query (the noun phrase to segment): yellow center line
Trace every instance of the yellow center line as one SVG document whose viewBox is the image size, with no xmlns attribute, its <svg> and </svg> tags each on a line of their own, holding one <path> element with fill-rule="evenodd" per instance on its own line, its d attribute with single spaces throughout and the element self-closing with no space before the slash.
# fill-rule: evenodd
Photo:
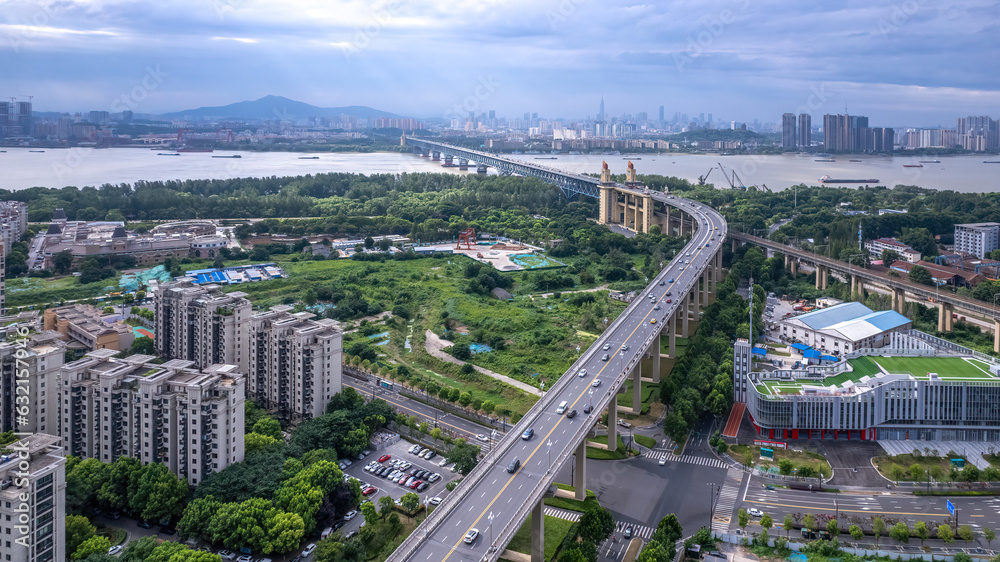
<svg viewBox="0 0 1000 562">
<path fill-rule="evenodd" d="M 492 506 L 500 497 L 517 476 L 516 472 L 509 477 L 507 482 L 472 523 L 462 538 L 457 541 L 441 561 L 446 562 L 453 552 L 459 547 L 470 530 L 476 527 Z M 524 467 L 540 449 L 543 444 L 566 418 L 560 415 L 557 421 L 545 438 L 541 439 L 536 447 L 526 459 L 523 465 Z M 624 341 L 630 340 L 638 329 L 644 325 L 649 317 L 654 311 L 652 307 Z M 608 406 L 617 408 L 617 398 L 614 394 Z M 574 405 L 580 401 L 583 395 L 587 393 L 588 389 L 586 387 L 573 403 Z M 597 373 L 598 378 L 610 364 L 610 360 Z M 703 245 L 692 257 L 697 257 L 705 250 Z M 668 286 L 665 290 L 669 290 L 677 281 Z M 698 281 L 696 276 L 695 285 L 696 289 Z M 681 273 L 676 276 L 679 280 Z"/>
</svg>

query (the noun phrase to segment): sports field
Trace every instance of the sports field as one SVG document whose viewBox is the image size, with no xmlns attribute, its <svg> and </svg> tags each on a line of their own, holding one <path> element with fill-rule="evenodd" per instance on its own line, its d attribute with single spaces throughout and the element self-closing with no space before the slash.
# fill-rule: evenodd
<svg viewBox="0 0 1000 562">
<path fill-rule="evenodd" d="M 989 372 L 985 363 L 958 357 L 870 357 L 889 373 L 908 373 L 918 379 L 927 379 L 927 373 L 936 373 L 944 380 L 979 380 L 996 378 Z"/>
</svg>

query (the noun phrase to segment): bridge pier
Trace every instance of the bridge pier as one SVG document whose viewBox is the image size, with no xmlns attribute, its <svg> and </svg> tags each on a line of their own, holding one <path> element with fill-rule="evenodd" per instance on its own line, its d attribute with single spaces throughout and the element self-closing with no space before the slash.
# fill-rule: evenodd
<svg viewBox="0 0 1000 562">
<path fill-rule="evenodd" d="M 642 362 L 640 356 L 640 360 L 636 362 L 636 366 L 633 370 L 633 393 L 633 401 L 632 408 L 633 414 L 641 414 L 641 366 Z"/>
<path fill-rule="evenodd" d="M 658 331 L 653 343 L 652 347 L 655 351 L 652 356 L 652 366 L 651 381 L 655 383 L 660 382 L 661 374 L 660 370 L 661 368 L 661 342 L 663 329 Z"/>
<path fill-rule="evenodd" d="M 440 161 L 440 157 L 441 155 L 440 151 L 432 151 L 432 161 Z"/>
<path fill-rule="evenodd" d="M 573 484 L 575 489 L 575 499 L 579 501 L 585 501 L 586 497 L 586 439 L 579 444 L 575 453 L 575 460 L 576 464 L 575 471 L 575 476 Z"/>
<path fill-rule="evenodd" d="M 793 278 L 797 276 L 798 272 L 798 262 L 797 258 L 792 257 L 790 263 L 790 269 L 791 275 Z"/>
<path fill-rule="evenodd" d="M 892 309 L 901 314 L 902 314 L 905 303 L 905 289 L 894 288 L 892 291 Z"/>
<path fill-rule="evenodd" d="M 532 510 L 531 539 L 531 562 L 545 562 L 544 549 L 544 515 L 543 510 L 544 504 L 543 500 L 539 500 Z"/>
<path fill-rule="evenodd" d="M 617 451 L 617 423 L 618 419 L 617 410 L 617 393 L 612 393 L 611 401 L 608 407 L 607 424 L 607 450 L 612 451 Z"/>
<path fill-rule="evenodd" d="M 689 316 L 688 312 L 689 302 L 689 296 L 685 295 L 682 303 L 678 310 L 681 314 L 682 329 L 681 332 L 682 337 L 687 338 L 688 336 L 688 332 Z"/>
<path fill-rule="evenodd" d="M 468 170 L 468 162 L 470 162 L 466 159 L 460 158 L 459 161 L 459 169 L 462 170 Z"/>
<path fill-rule="evenodd" d="M 444 166 L 447 167 L 451 167 L 454 165 L 453 162 L 453 156 L 451 155 L 445 155 L 444 160 Z"/>
<path fill-rule="evenodd" d="M 691 306 L 692 320 L 697 321 L 699 318 L 700 309 L 699 300 L 700 287 L 699 283 L 699 279 L 696 278 L 694 287 L 692 288 L 691 295 Z"/>
<path fill-rule="evenodd" d="M 938 331 L 943 332 L 951 332 L 953 328 L 952 320 L 953 306 L 943 302 L 938 305 L 939 310 L 938 319 Z M 995 338 L 995 348 L 996 346 L 996 336 Z"/>
<path fill-rule="evenodd" d="M 822 282 L 821 289 L 825 291 L 828 287 L 829 281 L 829 266 L 822 266 Z"/>
<path fill-rule="evenodd" d="M 1000 320 L 994 320 L 994 353 L 1000 353 Z"/>
<path fill-rule="evenodd" d="M 825 290 L 828 285 L 828 281 L 829 267 L 817 264 L 816 263 L 815 272 L 815 288 L 818 290 Z"/>
<path fill-rule="evenodd" d="M 477 164 L 477 174 L 484 175 L 488 174 L 487 173 L 487 165 Z"/>
<path fill-rule="evenodd" d="M 677 324 L 678 320 L 676 312 L 668 320 L 668 333 L 669 344 L 668 353 L 671 358 L 676 358 L 676 342 Z"/>
</svg>

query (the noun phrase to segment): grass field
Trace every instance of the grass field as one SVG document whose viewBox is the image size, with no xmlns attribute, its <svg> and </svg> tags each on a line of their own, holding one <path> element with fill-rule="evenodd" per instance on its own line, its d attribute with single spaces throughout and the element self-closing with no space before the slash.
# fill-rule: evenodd
<svg viewBox="0 0 1000 562">
<path fill-rule="evenodd" d="M 977 380 L 994 378 L 980 361 L 978 365 L 962 358 L 950 357 L 876 357 L 871 358 L 889 373 L 908 373 L 919 379 L 927 379 L 927 372 L 936 373 L 944 380 Z"/>
<path fill-rule="evenodd" d="M 544 523 L 545 536 L 544 540 L 545 548 L 545 561 L 551 559 L 574 523 L 566 520 L 546 515 Z M 515 552 L 530 554 L 531 550 L 531 515 L 512 538 L 507 548 Z M 490 539 L 488 527 L 480 529 L 481 535 L 480 540 L 487 543 Z"/>
</svg>

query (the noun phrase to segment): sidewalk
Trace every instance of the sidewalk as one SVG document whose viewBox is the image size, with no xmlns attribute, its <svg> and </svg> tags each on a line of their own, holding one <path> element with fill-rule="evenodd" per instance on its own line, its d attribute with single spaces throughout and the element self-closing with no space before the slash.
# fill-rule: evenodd
<svg viewBox="0 0 1000 562">
<path fill-rule="evenodd" d="M 439 337 L 428 329 L 425 333 L 425 348 L 428 353 L 437 358 L 458 365 L 465 365 L 466 362 L 455 358 L 442 350 L 454 344 Z M 530 385 L 507 376 L 502 375 L 478 366 L 473 365 L 474 369 L 479 372 L 530 394 L 541 397 L 543 393 L 538 389 Z"/>
</svg>

